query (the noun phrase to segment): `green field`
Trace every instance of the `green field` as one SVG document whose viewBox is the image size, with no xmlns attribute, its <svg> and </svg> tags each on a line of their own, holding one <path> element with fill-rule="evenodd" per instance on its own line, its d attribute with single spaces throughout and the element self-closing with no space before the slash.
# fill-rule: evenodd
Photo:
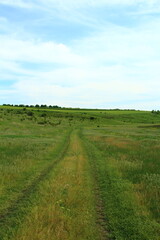
<svg viewBox="0 0 160 240">
<path fill-rule="evenodd" d="M 0 240 L 160 240 L 160 116 L 159 112 L 121 110 L 53 109 L 45 109 L 27 108 L 0 106 L 0 113 L 0 236 Z"/>
</svg>

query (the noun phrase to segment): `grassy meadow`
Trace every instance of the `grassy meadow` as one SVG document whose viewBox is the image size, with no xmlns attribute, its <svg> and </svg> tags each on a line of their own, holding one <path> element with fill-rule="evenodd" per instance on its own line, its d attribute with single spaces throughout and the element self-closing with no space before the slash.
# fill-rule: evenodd
<svg viewBox="0 0 160 240">
<path fill-rule="evenodd" d="M 71 109 L 45 109 L 1 106 L 0 111 L 0 239 L 5 240 L 90 240 L 160 240 L 160 131 L 160 114 L 156 112 L 127 110 L 103 110 Z"/>
</svg>

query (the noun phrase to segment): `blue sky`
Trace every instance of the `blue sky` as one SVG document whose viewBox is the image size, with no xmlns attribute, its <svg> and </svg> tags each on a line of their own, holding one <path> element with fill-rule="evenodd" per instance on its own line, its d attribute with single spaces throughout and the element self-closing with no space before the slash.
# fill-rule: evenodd
<svg viewBox="0 0 160 240">
<path fill-rule="evenodd" d="M 19 104 L 49 104 L 71 107 L 100 108 L 131 108 L 149 110 L 156 109 L 160 109 L 160 97 L 159 93 L 160 85 L 160 5 L 158 0 L 61 0 L 0 0 L 0 104 L 6 103 Z"/>
</svg>

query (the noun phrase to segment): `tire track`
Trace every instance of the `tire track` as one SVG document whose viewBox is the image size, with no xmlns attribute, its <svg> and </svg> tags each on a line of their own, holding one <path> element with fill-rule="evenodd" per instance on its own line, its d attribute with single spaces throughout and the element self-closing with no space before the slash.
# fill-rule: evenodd
<svg viewBox="0 0 160 240">
<path fill-rule="evenodd" d="M 78 130 L 75 128 L 71 135 L 69 146 L 62 161 L 58 165 L 55 171 L 55 175 L 53 171 L 47 180 L 48 181 L 44 181 L 41 191 L 40 200 L 37 205 L 32 207 L 32 211 L 27 216 L 15 235 L 13 235 L 15 240 L 45 239 L 48 240 L 54 239 L 59 240 L 65 239 L 76 240 L 89 239 L 96 240 L 100 239 L 97 229 L 95 214 L 94 195 L 92 189 L 92 181 L 89 169 L 89 165 L 87 156 L 82 146 L 81 140 L 77 134 Z"/>
<path fill-rule="evenodd" d="M 17 227 L 17 224 L 20 224 L 21 221 L 20 221 L 25 215 L 27 211 L 26 208 L 28 207 L 26 207 L 31 201 L 30 199 L 32 194 L 35 192 L 38 186 L 48 175 L 54 168 L 58 163 L 58 162 L 64 158 L 66 152 L 67 152 L 70 142 L 70 140 L 71 130 L 69 134 L 67 137 L 65 145 L 62 151 L 60 152 L 55 161 L 48 165 L 48 167 L 43 170 L 39 175 L 39 176 L 34 179 L 30 185 L 25 188 L 21 191 L 21 195 L 14 201 L 11 204 L 7 209 L 3 210 L 0 214 L 0 229 L 4 229 L 2 231 L 2 236 L 0 236 L 0 239 L 3 239 L 4 236 L 7 231 L 10 230 L 10 235 L 12 231 L 12 227 L 13 228 Z M 16 217 L 18 218 L 17 222 L 13 221 L 17 218 Z"/>
<path fill-rule="evenodd" d="M 100 240 L 107 240 L 111 239 L 109 237 L 109 231 L 107 225 L 106 217 L 104 213 L 105 212 L 104 203 L 102 198 L 100 189 L 97 183 L 97 175 L 96 171 L 92 169 L 92 175 L 94 175 L 94 179 L 95 185 L 94 189 L 95 197 L 96 208 L 97 218 L 97 225 L 99 230 L 100 236 Z"/>
<path fill-rule="evenodd" d="M 96 224 L 97 222 L 97 227 L 99 230 L 100 240 L 110 240 L 108 227 L 107 225 L 107 221 L 105 213 L 105 207 L 101 192 L 101 190 L 99 186 L 99 182 L 95 156 L 94 157 L 94 152 L 87 150 L 91 147 L 86 139 L 85 140 L 81 133 L 80 135 L 81 139 L 82 139 L 84 148 L 88 156 L 89 163 L 91 168 L 90 170 L 90 174 L 92 175 L 93 186 L 93 190 L 95 197 L 95 207 L 97 219 Z"/>
</svg>

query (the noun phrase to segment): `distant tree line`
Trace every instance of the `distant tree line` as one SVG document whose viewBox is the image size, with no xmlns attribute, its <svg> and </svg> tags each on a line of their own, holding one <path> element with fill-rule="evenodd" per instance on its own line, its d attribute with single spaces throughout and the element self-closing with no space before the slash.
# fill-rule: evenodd
<svg viewBox="0 0 160 240">
<path fill-rule="evenodd" d="M 160 111 L 158 110 L 152 110 L 151 113 L 156 114 L 160 114 Z"/>
<path fill-rule="evenodd" d="M 58 109 L 73 110 L 81 110 L 94 111 L 92 110 L 96 111 L 100 111 L 98 110 L 105 111 L 138 111 L 140 110 L 130 109 L 121 109 L 117 108 L 113 109 L 99 109 L 95 108 L 97 109 L 92 108 L 92 109 L 85 108 L 81 108 L 77 107 L 78 108 L 66 107 L 61 107 L 56 105 L 52 105 L 40 104 L 42 105 L 37 104 L 33 105 L 17 104 L 3 104 L 3 106 L 9 107 L 13 107 L 28 108 L 35 108 L 39 109 L 37 108 L 50 109 Z M 159 113 L 159 111 L 154 111 L 153 109 L 152 113 Z"/>
<path fill-rule="evenodd" d="M 59 109 L 62 107 L 55 105 L 49 105 L 49 106 L 45 104 L 43 105 L 44 104 L 40 105 L 38 104 L 34 105 L 30 105 L 20 104 L 19 105 L 15 104 L 16 105 L 12 104 L 3 104 L 3 106 L 11 107 L 15 107 L 28 108 L 50 108 Z"/>
</svg>

